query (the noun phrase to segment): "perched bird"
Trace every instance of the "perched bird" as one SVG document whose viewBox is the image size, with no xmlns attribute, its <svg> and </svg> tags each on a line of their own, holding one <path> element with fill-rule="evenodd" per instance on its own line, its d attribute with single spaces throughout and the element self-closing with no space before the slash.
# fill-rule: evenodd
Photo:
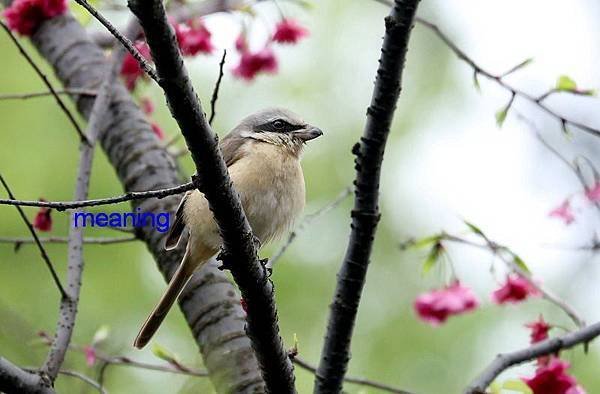
<svg viewBox="0 0 600 394">
<path fill-rule="evenodd" d="M 220 141 L 220 147 L 235 189 L 239 193 L 244 211 L 255 235 L 262 245 L 287 232 L 305 206 L 305 185 L 300 160 L 303 147 L 306 142 L 322 135 L 321 130 L 307 123 L 290 111 L 278 107 L 260 111 L 247 117 Z M 195 190 L 186 193 L 177 210 L 174 221 L 166 240 L 165 248 L 169 250 L 176 247 L 184 230 L 190 231 L 185 254 L 181 263 L 160 300 L 140 330 L 134 342 L 134 347 L 141 348 L 147 344 L 157 330 L 175 301 L 194 272 L 205 264 L 220 248 L 222 243 L 217 226 L 204 195 Z"/>
</svg>

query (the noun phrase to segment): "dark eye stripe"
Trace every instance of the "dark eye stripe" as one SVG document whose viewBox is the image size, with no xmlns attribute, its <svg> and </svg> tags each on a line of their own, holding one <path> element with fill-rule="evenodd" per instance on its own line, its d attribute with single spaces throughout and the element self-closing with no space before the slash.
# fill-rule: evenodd
<svg viewBox="0 0 600 394">
<path fill-rule="evenodd" d="M 268 122 L 258 126 L 256 130 L 254 131 L 259 132 L 264 132 L 283 133 L 290 132 L 301 129 L 304 127 L 301 125 L 293 125 L 283 120 L 279 120 L 284 124 L 284 128 L 277 129 L 274 127 L 273 122 Z"/>
</svg>

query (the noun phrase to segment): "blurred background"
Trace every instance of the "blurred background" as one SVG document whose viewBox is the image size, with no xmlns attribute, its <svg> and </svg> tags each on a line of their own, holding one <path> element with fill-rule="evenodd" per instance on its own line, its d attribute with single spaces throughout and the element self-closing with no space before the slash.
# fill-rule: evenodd
<svg viewBox="0 0 600 394">
<path fill-rule="evenodd" d="M 573 199 L 576 221 L 568 226 L 547 214 L 561 202 L 582 189 L 573 173 L 538 141 L 529 126 L 517 117 L 517 111 L 533 121 L 546 140 L 570 160 L 579 155 L 598 159 L 599 140 L 573 128 L 571 137 L 564 136 L 559 123 L 527 102 L 517 99 L 500 129 L 493 115 L 508 102 L 511 95 L 494 83 L 480 77 L 480 91 L 473 85 L 471 68 L 459 59 L 429 30 L 418 24 L 411 39 L 401 96 L 386 152 L 381 187 L 381 220 L 354 335 L 349 375 L 365 377 L 418 393 L 458 393 L 499 353 L 528 346 L 530 332 L 523 326 L 542 314 L 548 322 L 570 329 L 574 326 L 561 310 L 539 298 L 518 305 L 498 306 L 489 301 L 491 292 L 505 279 L 502 267 L 489 253 L 464 246 L 449 246 L 448 253 L 458 277 L 478 295 L 482 307 L 434 329 L 417 318 L 411 306 L 417 294 L 446 285 L 450 277 L 448 260 L 423 277 L 421 266 L 429 250 L 400 250 L 399 243 L 438 232 L 465 233 L 463 218 L 475 224 L 492 239 L 510 247 L 524 259 L 539 282 L 572 305 L 588 322 L 600 321 L 599 255 L 575 248 L 590 244 L 599 225 L 598 211 L 582 199 Z M 324 130 L 325 136 L 307 147 L 304 159 L 309 214 L 327 204 L 352 183 L 354 175 L 351 147 L 360 137 L 371 95 L 387 7 L 375 1 L 313 1 L 308 9 L 280 1 L 284 14 L 297 19 L 310 30 L 310 37 L 293 46 L 276 48 L 280 71 L 245 83 L 230 73 L 237 61 L 234 51 L 230 52 L 219 97 L 215 127 L 222 136 L 245 115 L 271 105 L 287 106 Z M 583 88 L 600 87 L 600 4 L 593 0 L 486 0 L 432 0 L 421 2 L 419 15 L 437 25 L 484 69 L 500 74 L 529 57 L 535 62 L 505 79 L 510 83 L 536 96 L 555 86 L 557 76 L 567 74 Z M 98 328 L 108 324 L 111 333 L 101 347 L 104 353 L 129 356 L 149 362 L 160 362 L 149 349 L 134 352 L 130 344 L 140 324 L 164 287 L 164 282 L 143 243 L 86 247 L 84 280 L 74 343 L 88 345 Z M 301 357 L 315 364 L 318 360 L 337 271 L 347 245 L 351 199 L 311 223 L 298 237 L 277 264 L 273 274 L 283 340 L 291 347 L 296 334 Z M 0 101 L 0 171 L 20 199 L 72 200 L 78 149 L 74 131 L 51 97 L 28 100 Z M 25 244 L 15 253 L 13 244 L 0 244 L 0 354 L 19 365 L 38 366 L 44 359 L 47 348 L 37 340 L 37 331 L 54 332 L 59 298 L 35 247 Z M 111 367 L 106 376 L 107 389 L 112 393 L 127 392 L 212 392 L 208 380 L 123 367 Z M 231 48 L 247 15 L 222 13 L 205 19 L 217 50 L 210 56 L 198 56 L 188 63 L 201 102 L 208 104 L 217 74 L 221 48 Z M 0 76 L 0 94 L 44 91 L 44 87 L 4 33 L 0 37 L 3 64 Z M 202 368 L 202 362 L 179 310 L 173 311 L 155 339 L 187 365 Z M 600 128 L 598 99 L 563 94 L 550 97 L 547 104 L 558 112 L 593 127 Z M 593 342 L 587 355 L 580 346 L 562 356 L 572 364 L 571 371 L 588 393 L 600 392 L 597 370 L 600 347 Z M 101 150 L 96 152 L 90 198 L 118 195 L 123 190 Z M 273 2 L 258 5 L 249 44 L 259 46 L 280 16 Z M 156 85 L 140 84 L 135 95 L 151 97 L 158 107 L 153 117 L 170 138 L 178 133 Z M 0 237 L 29 235 L 14 207 L 0 206 Z M 91 392 L 82 382 L 61 375 L 57 383 L 58 392 Z M 96 367 L 87 367 L 82 353 L 72 352 L 65 365 L 94 376 Z M 66 262 L 66 245 L 47 245 L 51 257 L 63 275 Z M 67 235 L 69 214 L 53 212 L 54 227 L 50 235 Z M 313 375 L 297 367 L 298 392 L 312 392 Z M 532 375 L 535 368 L 533 362 L 507 371 L 499 380 Z M 118 24 L 128 19 L 124 12 L 107 10 L 106 15 Z M 376 393 L 372 390 L 348 384 L 344 388 L 348 393 Z M 115 236 L 119 233 L 87 229 L 87 236 Z M 187 174 L 192 174 L 192 161 L 185 155 L 180 161 Z M 266 257 L 281 245 L 273 244 L 261 252 Z M 82 17 L 94 32 L 101 29 L 87 18 Z M 127 203 L 109 209 L 129 211 Z M 564 330 L 555 327 L 550 335 L 560 335 Z M 49 76 L 53 72 L 36 57 Z M 37 210 L 25 208 L 31 219 Z"/>
</svg>

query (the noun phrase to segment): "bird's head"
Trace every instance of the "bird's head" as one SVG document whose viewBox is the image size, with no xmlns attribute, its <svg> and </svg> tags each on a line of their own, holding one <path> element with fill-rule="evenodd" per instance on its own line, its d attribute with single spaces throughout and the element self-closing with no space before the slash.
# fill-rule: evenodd
<svg viewBox="0 0 600 394">
<path fill-rule="evenodd" d="M 269 108 L 253 114 L 243 119 L 237 127 L 231 132 L 242 138 L 249 138 L 254 140 L 279 146 L 292 150 L 294 152 L 299 153 L 306 142 L 322 135 L 323 133 L 320 129 L 307 123 L 297 115 L 287 109 L 279 108 Z"/>
</svg>

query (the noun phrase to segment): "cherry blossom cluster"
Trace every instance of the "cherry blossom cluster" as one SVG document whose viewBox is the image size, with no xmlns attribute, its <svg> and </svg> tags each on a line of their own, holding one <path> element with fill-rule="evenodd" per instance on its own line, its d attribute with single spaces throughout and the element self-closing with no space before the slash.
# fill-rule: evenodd
<svg viewBox="0 0 600 394">
<path fill-rule="evenodd" d="M 240 56 L 239 62 L 232 70 L 234 76 L 247 80 L 252 80 L 261 73 L 275 73 L 278 69 L 278 62 L 272 47 L 272 43 L 287 44 L 294 44 L 310 33 L 294 19 L 284 18 L 277 24 L 273 33 L 267 42 L 261 49 L 254 51 L 250 50 L 245 32 L 239 35 L 235 42 L 235 47 Z M 172 23 L 182 55 L 188 57 L 192 57 L 202 54 L 211 54 L 215 48 L 211 40 L 212 35 L 201 18 L 195 18 L 182 23 Z M 132 55 L 128 54 L 124 60 L 121 72 L 128 90 L 133 90 L 138 80 L 145 77 L 144 72 Z M 145 59 L 151 61 L 150 50 L 144 41 L 136 42 L 136 48 Z"/>
<path fill-rule="evenodd" d="M 4 10 L 3 14 L 10 29 L 24 36 L 31 36 L 44 21 L 63 14 L 67 11 L 67 0 L 14 0 L 10 6 Z"/>
<path fill-rule="evenodd" d="M 560 205 L 553 209 L 549 212 L 549 216 L 562 220 L 566 225 L 568 225 L 574 222 L 576 217 L 573 209 L 571 200 L 574 196 L 565 199 Z M 596 182 L 594 186 L 586 189 L 584 193 L 585 199 L 588 202 L 594 204 L 600 203 L 600 182 Z"/>
</svg>

